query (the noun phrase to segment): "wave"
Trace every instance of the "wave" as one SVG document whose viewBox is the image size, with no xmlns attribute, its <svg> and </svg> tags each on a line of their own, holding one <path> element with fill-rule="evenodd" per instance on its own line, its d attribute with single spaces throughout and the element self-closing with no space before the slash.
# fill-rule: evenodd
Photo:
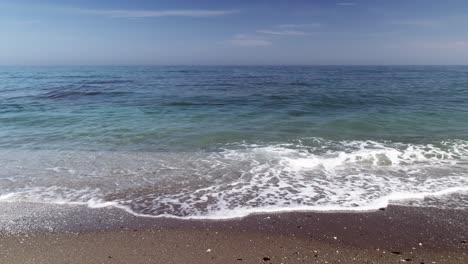
<svg viewBox="0 0 468 264">
<path fill-rule="evenodd" d="M 133 80 L 117 79 L 111 79 L 107 80 L 84 80 L 80 82 L 80 83 L 88 85 L 98 85 L 115 84 L 125 84 L 134 83 L 134 81 Z"/>
<path fill-rule="evenodd" d="M 375 210 L 393 203 L 416 206 L 432 206 L 445 208 L 468 209 L 467 199 L 456 198 L 468 194 L 468 142 L 459 140 L 443 141 L 430 144 L 412 144 L 397 142 L 357 141 L 332 141 L 316 138 L 304 138 L 288 144 L 272 144 L 268 145 L 240 144 L 224 145 L 223 150 L 218 152 L 166 153 L 91 153 L 87 152 L 51 153 L 0 153 L 0 160 L 10 159 L 3 178 L 0 174 L 0 201 L 7 202 L 21 201 L 68 204 L 81 204 L 93 207 L 113 206 L 139 216 L 214 219 L 242 217 L 252 213 L 294 211 L 352 211 Z M 13 181 L 1 179 L 10 179 L 12 175 L 22 175 Z"/>
<path fill-rule="evenodd" d="M 38 97 L 40 98 L 55 99 L 66 99 L 73 98 L 71 99 L 82 97 L 105 96 L 118 96 L 127 95 L 131 92 L 108 91 L 104 90 L 96 90 L 96 87 L 85 85 L 81 86 L 71 88 L 73 89 L 67 88 L 59 89 L 52 91 L 46 93 Z"/>
<path fill-rule="evenodd" d="M 393 193 L 375 200 L 365 205 L 357 207 L 346 207 L 334 205 L 300 205 L 283 207 L 279 206 L 256 207 L 256 208 L 241 207 L 234 210 L 229 209 L 216 211 L 202 215 L 186 215 L 182 216 L 168 213 L 156 214 L 149 214 L 136 211 L 132 207 L 117 201 L 110 201 L 99 198 L 99 191 L 86 189 L 80 190 L 67 190 L 61 189 L 60 193 L 65 194 L 63 197 L 54 192 L 61 188 L 54 187 L 41 189 L 27 190 L 0 195 L 0 202 L 21 202 L 64 205 L 79 205 L 86 206 L 93 209 L 111 207 L 123 210 L 130 214 L 138 217 L 157 218 L 192 219 L 205 220 L 217 220 L 241 218 L 254 214 L 271 213 L 300 212 L 357 212 L 376 211 L 386 207 L 391 204 L 407 206 L 428 207 L 468 210 L 468 203 L 465 202 L 468 195 L 468 187 L 454 187 L 435 192 L 407 193 L 402 192 Z M 458 194 L 462 197 L 458 203 L 451 203 L 450 198 L 454 194 Z M 436 204 L 425 202 L 426 198 L 440 202 Z"/>
<path fill-rule="evenodd" d="M 104 93 L 97 91 L 91 91 L 87 92 L 81 91 L 54 91 L 56 92 L 52 92 L 45 94 L 45 98 L 46 97 L 50 99 L 60 99 L 72 97 L 94 96 L 100 95 Z"/>
<path fill-rule="evenodd" d="M 222 106 L 226 104 L 222 103 L 204 102 L 196 102 L 182 101 L 179 101 L 175 102 L 171 102 L 166 105 L 171 106 Z"/>
</svg>

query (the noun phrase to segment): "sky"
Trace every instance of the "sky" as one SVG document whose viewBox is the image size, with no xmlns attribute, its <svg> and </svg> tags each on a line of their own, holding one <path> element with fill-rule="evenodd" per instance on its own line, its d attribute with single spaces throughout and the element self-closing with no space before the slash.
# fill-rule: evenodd
<svg viewBox="0 0 468 264">
<path fill-rule="evenodd" d="M 0 0 L 0 65 L 223 65 L 327 65 L 450 64 L 468 64 L 468 1 L 464 0 L 269 0 L 126 0 Z"/>
</svg>

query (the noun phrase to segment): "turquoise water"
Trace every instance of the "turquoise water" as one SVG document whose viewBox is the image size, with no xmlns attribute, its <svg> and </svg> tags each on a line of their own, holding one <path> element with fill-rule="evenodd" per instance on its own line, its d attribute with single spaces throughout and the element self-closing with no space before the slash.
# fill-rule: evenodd
<svg viewBox="0 0 468 264">
<path fill-rule="evenodd" d="M 331 67 L 38 67 L 0 68 L 1 97 L 0 120 L 0 146 L 7 148 L 65 148 L 156 151 L 163 150 L 209 148 L 218 143 L 223 144 L 245 141 L 253 143 L 286 142 L 307 137 L 353 140 L 392 140 L 408 142 L 428 142 L 447 139 L 468 139 L 468 67 Z"/>
<path fill-rule="evenodd" d="M 186 217 L 227 217 L 239 212 L 306 209 L 340 210 L 373 208 L 386 204 L 390 199 L 415 198 L 429 200 L 431 193 L 441 194 L 463 192 L 468 186 L 468 87 L 468 66 L 372 66 L 204 67 L 200 66 L 32 67 L 4 67 L 0 68 L 0 162 L 5 166 L 0 175 L 0 201 L 73 202 L 91 205 L 110 203 L 134 213 L 152 215 L 172 215 Z"/>
</svg>

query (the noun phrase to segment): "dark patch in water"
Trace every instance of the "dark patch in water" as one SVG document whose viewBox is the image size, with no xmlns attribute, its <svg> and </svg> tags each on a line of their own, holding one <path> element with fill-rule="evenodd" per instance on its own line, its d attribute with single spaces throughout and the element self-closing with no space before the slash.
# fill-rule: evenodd
<svg viewBox="0 0 468 264">
<path fill-rule="evenodd" d="M 310 84 L 305 82 L 292 82 L 288 85 L 295 86 L 306 87 L 310 86 Z"/>
<path fill-rule="evenodd" d="M 189 73 L 194 71 L 186 70 L 172 70 L 170 71 L 165 71 L 168 73 Z"/>
<path fill-rule="evenodd" d="M 55 99 L 60 99 L 72 97 L 92 96 L 95 96 L 103 94 L 102 92 L 94 91 L 90 92 L 76 91 L 56 91 L 54 92 L 50 92 L 46 94 L 45 95 L 46 98 Z"/>
<path fill-rule="evenodd" d="M 98 80 L 94 81 L 86 80 L 81 82 L 81 83 L 89 85 L 96 85 L 113 84 L 119 84 L 132 83 L 135 81 L 131 80 L 123 80 L 116 79 L 112 80 Z"/>
<path fill-rule="evenodd" d="M 63 87 L 58 87 L 47 89 L 49 91 L 39 96 L 39 98 L 56 99 L 62 99 L 83 97 L 100 96 L 100 95 L 111 96 L 117 96 L 130 94 L 131 92 L 114 91 L 96 86 L 85 84 L 83 85 L 71 85 Z"/>
<path fill-rule="evenodd" d="M 293 116 L 299 117 L 300 116 L 304 116 L 308 114 L 309 112 L 297 110 L 292 110 L 294 111 L 290 111 L 289 110 L 288 115 Z"/>
<path fill-rule="evenodd" d="M 81 79 L 96 78 L 100 78 L 103 76 L 97 75 L 64 75 L 62 76 L 58 76 L 61 78 L 77 79 Z"/>
<path fill-rule="evenodd" d="M 189 102 L 185 102 L 181 101 L 183 102 L 175 102 L 167 104 L 170 106 L 188 106 L 197 105 L 194 103 Z"/>
<path fill-rule="evenodd" d="M 270 99 L 277 100 L 287 100 L 291 98 L 289 96 L 273 95 L 269 97 Z"/>
<path fill-rule="evenodd" d="M 193 102 L 181 101 L 179 102 L 173 102 L 166 104 L 169 106 L 209 106 L 207 105 L 214 106 L 222 106 L 226 104 L 221 103 L 213 103 L 203 102 L 199 103 Z"/>
</svg>

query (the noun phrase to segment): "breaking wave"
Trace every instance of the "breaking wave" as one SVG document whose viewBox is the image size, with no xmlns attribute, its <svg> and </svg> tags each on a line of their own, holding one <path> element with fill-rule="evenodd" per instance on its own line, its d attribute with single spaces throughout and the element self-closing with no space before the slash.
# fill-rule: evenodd
<svg viewBox="0 0 468 264">
<path fill-rule="evenodd" d="M 225 145 L 219 152 L 159 153 L 84 152 L 59 152 L 9 151 L 0 153 L 0 159 L 10 164 L 0 176 L 0 201 L 9 202 L 19 201 L 68 204 L 84 204 L 92 207 L 115 206 L 138 216 L 193 218 L 222 218 L 241 217 L 252 213 L 302 210 L 338 211 L 374 210 L 395 203 L 416 206 L 429 206 L 453 208 L 468 208 L 468 201 L 459 197 L 468 194 L 468 142 L 459 140 L 446 141 L 429 144 L 411 144 L 396 142 L 358 141 L 331 141 L 318 138 L 306 138 L 287 144 L 271 144 L 267 145 L 237 144 Z"/>
</svg>

